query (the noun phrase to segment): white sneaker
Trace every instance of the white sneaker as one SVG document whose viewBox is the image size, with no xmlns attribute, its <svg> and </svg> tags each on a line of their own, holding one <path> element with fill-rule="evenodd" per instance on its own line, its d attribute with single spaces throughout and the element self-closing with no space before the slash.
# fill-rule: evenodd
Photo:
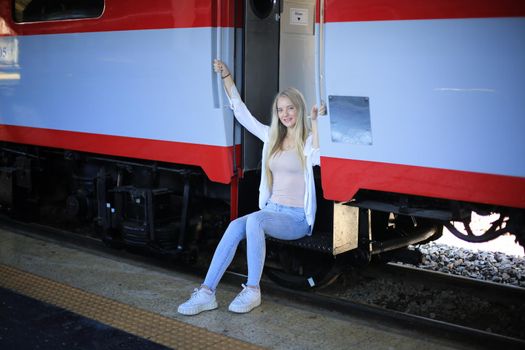
<svg viewBox="0 0 525 350">
<path fill-rule="evenodd" d="M 215 295 L 215 292 L 208 291 L 203 288 L 198 289 L 196 288 L 192 294 L 189 300 L 182 304 L 178 308 L 178 313 L 185 315 L 195 315 L 203 311 L 212 310 L 217 308 L 218 306 Z"/>
<path fill-rule="evenodd" d="M 236 297 L 229 306 L 229 311 L 237 313 L 246 313 L 250 311 L 261 304 L 261 294 L 259 289 L 246 287 L 243 283 L 242 285 L 243 289 Z"/>
</svg>

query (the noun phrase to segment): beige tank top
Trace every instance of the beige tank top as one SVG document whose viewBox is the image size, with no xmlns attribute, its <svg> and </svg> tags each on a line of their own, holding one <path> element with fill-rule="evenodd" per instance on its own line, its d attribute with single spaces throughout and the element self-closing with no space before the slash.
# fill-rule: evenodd
<svg viewBox="0 0 525 350">
<path fill-rule="evenodd" d="M 273 155 L 270 160 L 269 165 L 273 178 L 273 185 L 270 200 L 275 203 L 287 206 L 296 207 L 304 207 L 305 184 L 304 171 L 300 160 L 295 149 L 290 149 L 292 150 L 281 151 Z"/>
</svg>

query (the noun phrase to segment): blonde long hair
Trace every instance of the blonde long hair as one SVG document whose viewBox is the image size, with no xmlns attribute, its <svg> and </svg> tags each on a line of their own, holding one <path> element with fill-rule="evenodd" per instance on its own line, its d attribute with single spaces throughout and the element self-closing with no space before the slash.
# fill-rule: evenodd
<svg viewBox="0 0 525 350">
<path fill-rule="evenodd" d="M 277 104 L 280 97 L 288 97 L 296 109 L 297 120 L 292 130 L 293 130 L 295 149 L 300 160 L 303 168 L 305 167 L 304 146 L 306 140 L 309 134 L 310 130 L 306 116 L 306 106 L 304 98 L 300 91 L 291 87 L 280 92 L 276 95 L 272 104 L 272 114 L 266 159 L 265 170 L 267 176 L 269 189 L 271 189 L 273 185 L 273 176 L 270 170 L 269 163 L 272 156 L 282 150 L 282 146 L 287 132 L 287 127 L 283 125 L 279 119 L 277 109 Z"/>
</svg>

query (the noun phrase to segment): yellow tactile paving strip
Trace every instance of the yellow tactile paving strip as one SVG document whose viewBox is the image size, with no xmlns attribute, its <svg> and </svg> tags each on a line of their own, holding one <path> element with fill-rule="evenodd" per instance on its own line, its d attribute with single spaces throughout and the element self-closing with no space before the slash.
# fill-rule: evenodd
<svg viewBox="0 0 525 350">
<path fill-rule="evenodd" d="M 42 277 L 0 263 L 0 286 L 41 301 L 49 303 L 78 314 L 168 347 L 178 349 L 261 349 L 260 347 L 222 335 L 157 314 L 97 295 Z"/>
</svg>

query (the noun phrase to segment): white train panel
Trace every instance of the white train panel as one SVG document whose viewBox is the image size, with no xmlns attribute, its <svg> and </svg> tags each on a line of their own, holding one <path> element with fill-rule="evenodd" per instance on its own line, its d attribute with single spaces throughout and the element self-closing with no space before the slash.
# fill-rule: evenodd
<svg viewBox="0 0 525 350">
<path fill-rule="evenodd" d="M 22 36 L 17 37 L 19 54 L 20 80 L 2 88 L 4 92 L 0 96 L 0 116 L 2 124 L 59 130 L 220 146 L 232 146 L 232 115 L 227 109 L 218 108 L 216 75 L 212 72 L 210 62 L 215 53 L 211 28 L 191 28 L 187 29 L 172 29 Z M 229 45 L 233 40 L 233 28 L 224 31 L 224 52 L 231 52 Z M 14 39 L 2 38 L 3 42 Z"/>
<path fill-rule="evenodd" d="M 523 96 L 525 87 L 525 18 L 496 18 L 492 19 L 455 19 L 326 23 L 326 95 L 367 97 L 369 101 L 371 125 L 371 140 L 348 139 L 340 142 L 335 141 L 337 131 L 350 134 L 356 131 L 335 127 L 333 117 L 330 125 L 324 125 L 322 131 L 323 142 L 321 151 L 322 156 L 494 174 L 525 177 L 525 139 L 522 134 L 525 129 L 525 100 Z"/>
</svg>

